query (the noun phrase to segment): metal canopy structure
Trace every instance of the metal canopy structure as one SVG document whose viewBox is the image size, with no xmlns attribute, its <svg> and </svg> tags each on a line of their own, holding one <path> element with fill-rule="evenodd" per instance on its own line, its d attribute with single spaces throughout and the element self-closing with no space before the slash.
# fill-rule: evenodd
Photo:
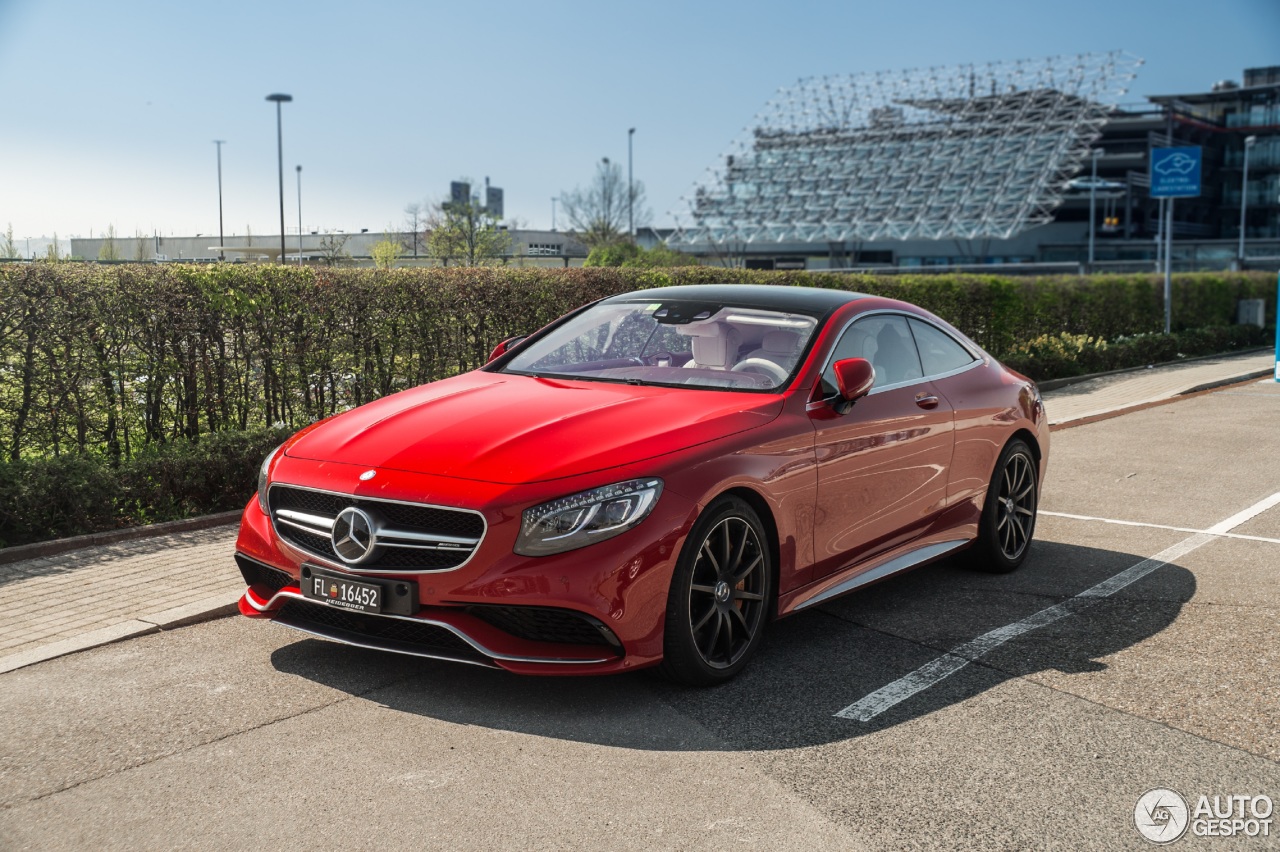
<svg viewBox="0 0 1280 852">
<path fill-rule="evenodd" d="M 806 78 L 780 91 L 684 202 L 689 205 L 669 243 L 682 246 L 770 242 L 822 243 L 875 240 L 1008 238 L 1030 227 L 1049 222 L 1062 197 L 1063 184 L 1080 169 L 1109 112 L 1125 92 L 1142 61 L 1119 52 L 930 69 Z"/>
</svg>

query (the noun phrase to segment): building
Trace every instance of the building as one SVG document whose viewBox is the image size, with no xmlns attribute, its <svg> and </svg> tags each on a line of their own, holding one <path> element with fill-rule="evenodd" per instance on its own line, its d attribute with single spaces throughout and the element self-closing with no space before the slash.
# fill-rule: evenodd
<svg viewBox="0 0 1280 852">
<path fill-rule="evenodd" d="M 1088 262 L 1091 242 L 1098 269 L 1153 269 L 1162 208 L 1148 193 L 1150 152 L 1154 148 L 1197 145 L 1204 155 L 1202 195 L 1174 202 L 1175 269 L 1237 265 L 1240 200 L 1245 141 L 1251 137 L 1246 258 L 1280 257 L 1280 137 L 1280 68 L 1248 69 L 1243 86 L 1222 82 L 1203 94 L 1157 97 L 1138 107 L 1118 106 L 1140 62 L 1122 52 L 922 71 L 804 79 L 770 101 L 705 182 L 695 187 L 679 228 L 643 234 L 713 262 L 752 268 L 851 268 L 912 269 L 997 264 L 1062 264 L 1069 268 Z"/>
<path fill-rule="evenodd" d="M 295 233 L 286 235 L 286 261 L 296 264 L 300 254 L 304 265 L 325 265 L 339 259 L 346 265 L 372 267 L 373 246 L 388 239 L 398 241 L 405 248 L 397 266 L 442 266 L 442 261 L 428 256 L 420 241 L 417 256 L 413 252 L 411 234 L 362 231 L 358 233 L 315 233 L 299 236 Z M 182 262 L 219 263 L 218 236 L 153 236 L 114 238 L 114 252 L 118 260 L 128 262 Z M 510 231 L 512 249 L 500 262 L 515 265 L 555 267 L 581 265 L 588 253 L 588 249 L 568 232 L 521 229 Z M 227 235 L 221 254 L 226 262 L 255 263 L 279 261 L 280 235 Z M 87 260 L 103 258 L 107 238 L 73 238 L 70 242 L 71 256 Z"/>
</svg>

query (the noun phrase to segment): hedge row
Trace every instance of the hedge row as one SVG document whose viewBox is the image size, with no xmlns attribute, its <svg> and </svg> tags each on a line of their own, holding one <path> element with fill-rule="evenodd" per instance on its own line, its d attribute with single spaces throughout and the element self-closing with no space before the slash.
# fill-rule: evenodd
<svg viewBox="0 0 1280 852">
<path fill-rule="evenodd" d="M 954 323 L 999 358 L 1044 335 L 1085 335 L 1103 339 L 1159 331 L 1163 322 L 1160 280 L 1151 275 L 1024 278 L 955 275 L 883 277 L 732 270 L 703 267 L 672 269 L 464 269 L 338 270 L 246 265 L 97 265 L 33 263 L 0 265 L 0 458 L 20 460 L 90 452 L 114 466 L 170 443 L 203 441 L 208 434 L 295 427 L 397 390 L 478 367 L 498 340 L 535 329 L 576 306 L 608 295 L 651 286 L 732 281 L 817 286 L 888 295 L 920 304 Z M 1265 298 L 1272 323 L 1275 315 L 1275 279 L 1265 273 L 1179 275 L 1174 284 L 1174 326 L 1178 330 L 1230 325 L 1239 298 Z"/>
<path fill-rule="evenodd" d="M 183 442 L 152 448 L 112 469 L 102 457 L 89 454 L 64 454 L 55 458 L 0 462 L 0 547 L 15 545 L 241 508 L 255 490 L 258 467 L 267 453 L 289 435 L 287 430 L 265 430 L 211 434 L 198 444 Z"/>
</svg>

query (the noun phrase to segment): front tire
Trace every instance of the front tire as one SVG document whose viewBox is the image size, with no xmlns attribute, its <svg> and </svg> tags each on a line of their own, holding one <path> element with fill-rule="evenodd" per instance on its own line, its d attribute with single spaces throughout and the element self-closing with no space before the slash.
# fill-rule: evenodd
<svg viewBox="0 0 1280 852">
<path fill-rule="evenodd" d="M 718 499 L 704 511 L 684 545 L 674 573 L 667 601 L 662 672 L 674 681 L 693 686 L 707 686 L 722 683 L 739 674 L 759 648 L 770 608 L 773 580 L 772 559 L 764 526 L 752 508 L 736 496 Z"/>
<path fill-rule="evenodd" d="M 1037 516 L 1039 487 L 1038 466 L 1029 446 L 1019 438 L 1006 445 L 998 461 L 986 496 L 977 539 L 969 550 L 968 559 L 970 567 L 992 573 L 1010 573 L 1021 565 L 1029 552 Z"/>
</svg>

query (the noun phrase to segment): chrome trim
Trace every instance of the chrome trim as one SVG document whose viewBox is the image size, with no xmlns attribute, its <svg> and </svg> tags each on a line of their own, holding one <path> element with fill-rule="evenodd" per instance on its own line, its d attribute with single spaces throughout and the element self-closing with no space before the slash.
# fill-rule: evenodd
<svg viewBox="0 0 1280 852">
<path fill-rule="evenodd" d="M 350 646 L 385 652 L 396 653 L 423 658 L 474 665 L 486 668 L 501 669 L 496 663 L 470 659 L 458 656 L 448 656 L 443 653 L 428 653 L 407 647 L 398 647 L 382 646 L 355 640 L 344 635 L 337 635 L 337 631 L 327 631 L 322 628 L 309 625 L 305 627 L 298 624 L 283 620 L 272 619 L 273 623 L 303 633 Z"/>
<path fill-rule="evenodd" d="M 394 619 L 416 624 L 423 624 L 439 627 L 447 630 L 469 645 L 477 652 L 491 659 L 517 663 L 539 663 L 563 665 L 595 664 L 609 662 L 618 657 L 604 657 L 597 659 L 577 659 L 550 657 L 529 657 L 501 654 L 488 649 L 453 625 L 433 619 L 412 617 L 386 613 L 360 613 L 369 617 Z M 300 591 L 286 588 L 275 593 L 263 608 L 258 607 L 254 601 L 250 600 L 250 604 L 260 612 L 276 609 L 276 599 L 283 598 L 301 601 L 313 606 L 326 607 L 327 605 L 303 596 Z M 377 645 L 361 645 L 376 650 L 396 650 L 391 648 L 383 648 Z M 278 622 L 290 627 L 286 622 Z M 334 641 L 345 641 L 340 638 Z"/>
<path fill-rule="evenodd" d="M 475 547 L 481 539 L 444 535 L 434 535 L 390 528 L 379 527 L 376 531 L 379 543 L 386 543 L 386 539 L 397 539 L 407 541 L 415 541 L 436 544 L 460 544 Z M 413 545 L 398 545 L 408 547 Z"/>
<path fill-rule="evenodd" d="M 331 534 L 335 523 L 336 519 L 328 519 L 320 516 L 284 509 L 277 511 L 281 522 L 293 527 L 317 534 Z"/>
<path fill-rule="evenodd" d="M 359 568 L 305 548 L 282 537 L 276 529 L 276 514 L 281 515 L 281 522 L 289 523 L 283 514 L 307 515 L 290 510 L 266 513 L 277 539 L 284 545 L 308 558 L 316 559 L 324 566 L 351 573 L 384 575 L 393 574 L 439 574 L 460 570 L 473 559 L 488 531 L 488 523 L 483 513 L 474 509 L 412 501 L 360 496 L 352 493 L 303 486 L 284 481 L 273 481 L 268 486 L 268 505 L 270 501 L 270 491 L 277 486 L 361 501 L 393 504 L 474 514 L 480 518 L 483 528 L 480 538 L 474 540 L 455 536 L 434 536 L 390 529 L 377 531 L 380 545 L 416 549 L 429 549 L 461 552 L 462 548 L 427 547 L 405 544 L 388 544 L 380 539 L 385 535 L 393 536 L 402 535 L 406 537 L 421 535 L 427 540 L 442 543 L 471 544 L 472 548 L 467 558 L 457 565 L 449 568 L 425 569 L 419 568 L 411 569 Z M 298 527 L 316 535 L 331 531 L 332 523 L 325 531 Z M 288 525 L 299 526 L 295 523 Z"/>
<path fill-rule="evenodd" d="M 796 606 L 793 611 L 799 611 L 813 605 L 826 601 L 862 586 L 944 555 L 970 542 L 966 539 L 938 543 L 924 546 L 900 555 L 876 567 L 847 579 Z"/>
<path fill-rule="evenodd" d="M 853 323 L 872 316 L 888 314 L 916 320 L 932 326 L 960 344 L 975 360 L 969 364 L 947 372 L 927 375 L 917 378 L 872 388 L 867 397 L 882 392 L 951 377 L 975 368 L 986 363 L 990 356 L 966 338 L 962 340 L 956 338 L 955 334 L 925 317 L 895 309 L 881 308 L 860 313 L 846 322 L 837 335 L 831 352 L 819 372 L 819 383 L 834 360 L 835 348 Z"/>
</svg>

